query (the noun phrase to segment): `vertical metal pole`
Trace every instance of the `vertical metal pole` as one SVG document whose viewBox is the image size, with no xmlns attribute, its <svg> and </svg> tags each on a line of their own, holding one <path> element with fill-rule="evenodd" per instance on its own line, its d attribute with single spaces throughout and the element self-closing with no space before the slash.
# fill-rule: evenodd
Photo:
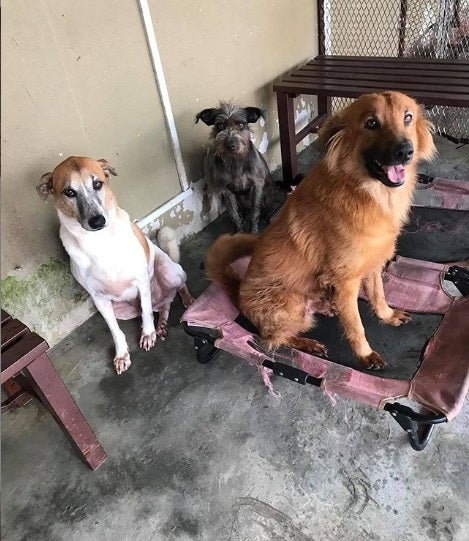
<svg viewBox="0 0 469 541">
<path fill-rule="evenodd" d="M 448 33 L 450 25 L 452 12 L 452 0 L 440 0 L 439 12 L 437 24 L 437 40 L 435 52 L 436 58 L 446 58 L 446 48 L 448 44 Z"/>
<path fill-rule="evenodd" d="M 138 0 L 138 2 L 142 18 L 153 69 L 159 92 L 165 118 L 168 129 L 175 162 L 182 190 L 184 191 L 188 189 L 189 185 L 183 161 L 170 100 L 163 69 L 150 12 L 147 0 Z"/>
<path fill-rule="evenodd" d="M 407 19 L 407 0 L 401 0 L 400 5 L 399 26 L 398 49 L 398 57 L 403 57 L 405 44 L 405 38 Z"/>
<path fill-rule="evenodd" d="M 324 0 L 317 0 L 317 5 L 318 27 L 318 55 L 326 55 L 325 40 L 325 29 L 324 6 Z"/>
<path fill-rule="evenodd" d="M 294 95 L 281 92 L 277 92 L 277 101 L 281 152 L 283 176 L 283 182 L 287 184 L 291 182 L 297 174 L 297 160 L 295 134 L 295 121 L 293 101 Z"/>
</svg>

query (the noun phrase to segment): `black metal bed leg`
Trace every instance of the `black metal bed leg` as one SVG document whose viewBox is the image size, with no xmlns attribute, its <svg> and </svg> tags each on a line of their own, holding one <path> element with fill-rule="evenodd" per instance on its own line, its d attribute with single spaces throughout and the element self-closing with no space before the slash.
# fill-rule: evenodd
<svg viewBox="0 0 469 541">
<path fill-rule="evenodd" d="M 439 424 L 448 421 L 444 415 L 430 414 L 426 415 L 418 413 L 406 406 L 396 403 L 388 403 L 384 407 L 398 423 L 408 434 L 411 447 L 418 452 L 425 449 L 432 435 L 435 424 Z"/>
<path fill-rule="evenodd" d="M 207 363 L 214 358 L 219 351 L 210 341 L 205 338 L 198 336 L 193 336 L 194 344 L 194 349 L 195 347 L 197 361 L 202 364 Z"/>
<path fill-rule="evenodd" d="M 431 424 L 422 423 L 420 428 L 417 426 L 415 430 L 407 430 L 409 437 L 410 444 L 414 450 L 419 451 L 423 450 L 426 446 L 430 439 L 435 425 Z"/>
<path fill-rule="evenodd" d="M 196 354 L 197 361 L 202 364 L 207 363 L 215 357 L 219 350 L 214 344 L 215 338 L 203 330 L 189 326 L 186 322 L 182 321 L 182 326 L 186 333 L 192 337 L 194 341 L 194 347 Z"/>
</svg>

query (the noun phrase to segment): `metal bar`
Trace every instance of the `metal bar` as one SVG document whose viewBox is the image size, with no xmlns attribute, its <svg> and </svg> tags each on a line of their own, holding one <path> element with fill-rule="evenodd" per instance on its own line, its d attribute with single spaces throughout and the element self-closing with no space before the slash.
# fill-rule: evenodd
<svg viewBox="0 0 469 541">
<path fill-rule="evenodd" d="M 320 387 L 322 380 L 321 378 L 317 378 L 304 371 L 293 366 L 278 362 L 268 359 L 264 359 L 261 365 L 272 370 L 275 374 L 295 382 L 305 385 L 307 383 Z"/>
<path fill-rule="evenodd" d="M 318 28 L 318 52 L 322 55 L 326 54 L 325 39 L 325 17 L 324 4 L 324 0 L 317 0 L 317 6 Z"/>
<path fill-rule="evenodd" d="M 181 187 L 184 191 L 188 189 L 189 185 L 183 161 L 178 137 L 173 114 L 166 83 L 162 64 L 150 11 L 147 0 L 138 0 L 140 11 L 142 18 L 154 74 L 161 100 L 166 123 L 169 131 L 172 149 Z"/>
<path fill-rule="evenodd" d="M 312 133 L 315 133 L 326 118 L 327 115 L 323 114 L 320 114 L 312 120 L 301 130 L 297 133 L 295 137 L 295 141 L 297 144 L 303 140 L 306 136 Z"/>
<path fill-rule="evenodd" d="M 290 183 L 297 174 L 297 161 L 295 137 L 296 137 L 295 126 L 294 109 L 293 104 L 294 94 L 279 92 L 277 94 L 277 101 L 280 139 L 283 176 L 283 182 Z"/>
<path fill-rule="evenodd" d="M 407 0 L 401 0 L 400 3 L 399 27 L 398 46 L 398 57 L 403 57 L 405 45 L 405 39 L 407 19 Z"/>
</svg>

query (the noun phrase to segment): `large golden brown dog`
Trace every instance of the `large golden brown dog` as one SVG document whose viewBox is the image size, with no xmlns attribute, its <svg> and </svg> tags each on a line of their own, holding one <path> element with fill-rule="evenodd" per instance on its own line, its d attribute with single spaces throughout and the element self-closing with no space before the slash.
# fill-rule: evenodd
<svg viewBox="0 0 469 541">
<path fill-rule="evenodd" d="M 363 286 L 375 313 L 385 323 L 398 326 L 410 320 L 406 313 L 390 308 L 385 300 L 381 275 L 382 267 L 394 254 L 396 240 L 407 217 L 416 180 L 416 167 L 418 160 L 431 158 L 435 150 L 431 134 L 431 126 L 414 100 L 396 91 L 363 95 L 349 106 L 327 120 L 319 132 L 326 149 L 325 157 L 315 166 L 288 200 L 275 219 L 260 235 L 239 234 L 221 236 L 210 250 L 207 261 L 207 275 L 225 290 L 244 315 L 256 325 L 261 337 L 269 348 L 284 344 L 312 353 L 324 353 L 325 347 L 316 341 L 298 336 L 314 324 L 311 305 L 318 300 L 330 297 L 355 355 L 366 369 L 378 369 L 385 364 L 379 354 L 372 350 L 366 339 L 357 304 L 359 288 Z M 246 274 L 241 280 L 230 263 L 240 256 L 253 255 Z"/>
</svg>

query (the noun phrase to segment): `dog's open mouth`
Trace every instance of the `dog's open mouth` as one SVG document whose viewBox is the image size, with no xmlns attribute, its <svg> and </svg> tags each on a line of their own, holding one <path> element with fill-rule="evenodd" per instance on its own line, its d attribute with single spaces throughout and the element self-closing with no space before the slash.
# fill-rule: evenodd
<svg viewBox="0 0 469 541">
<path fill-rule="evenodd" d="M 375 159 L 374 160 L 367 162 L 367 168 L 372 177 L 380 181 L 385 185 L 389 187 L 397 187 L 403 185 L 405 181 L 405 169 L 403 164 L 389 165 L 383 165 Z"/>
</svg>

